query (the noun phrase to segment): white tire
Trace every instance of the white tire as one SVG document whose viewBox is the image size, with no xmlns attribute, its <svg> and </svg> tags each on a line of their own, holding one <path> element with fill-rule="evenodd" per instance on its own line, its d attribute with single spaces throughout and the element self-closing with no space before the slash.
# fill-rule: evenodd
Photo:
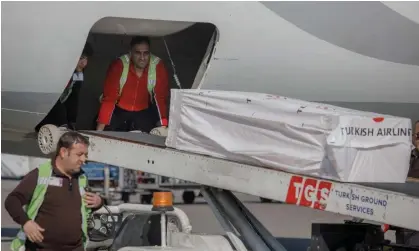
<svg viewBox="0 0 419 251">
<path fill-rule="evenodd" d="M 60 137 L 65 131 L 65 129 L 56 127 L 55 125 L 48 124 L 41 127 L 38 134 L 38 144 L 40 149 L 43 154 L 49 154 L 55 151 Z"/>
</svg>

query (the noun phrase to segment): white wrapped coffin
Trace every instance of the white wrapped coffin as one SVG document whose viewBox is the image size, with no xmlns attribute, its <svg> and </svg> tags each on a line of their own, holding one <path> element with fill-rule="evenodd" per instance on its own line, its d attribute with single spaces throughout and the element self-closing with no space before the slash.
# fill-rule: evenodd
<svg viewBox="0 0 419 251">
<path fill-rule="evenodd" d="M 405 182 L 407 176 L 411 146 L 411 123 L 410 119 L 359 111 L 272 95 L 257 93 L 202 90 L 172 90 L 169 129 L 166 145 L 172 148 L 260 166 L 274 168 L 279 170 L 342 181 L 355 182 Z"/>
</svg>

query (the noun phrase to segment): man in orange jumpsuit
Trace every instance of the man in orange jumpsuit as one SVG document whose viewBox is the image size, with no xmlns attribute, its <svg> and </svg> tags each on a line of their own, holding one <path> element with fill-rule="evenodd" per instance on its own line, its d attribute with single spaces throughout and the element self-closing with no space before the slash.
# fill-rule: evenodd
<svg viewBox="0 0 419 251">
<path fill-rule="evenodd" d="M 148 37 L 138 36 L 132 39 L 130 53 L 122 56 L 113 62 L 108 70 L 104 86 L 104 90 L 98 117 L 97 130 L 120 131 L 128 131 L 137 130 L 148 133 L 155 127 L 167 127 L 168 123 L 167 114 L 167 110 L 169 93 L 168 74 L 163 62 L 161 59 L 150 53 L 150 41 Z"/>
</svg>

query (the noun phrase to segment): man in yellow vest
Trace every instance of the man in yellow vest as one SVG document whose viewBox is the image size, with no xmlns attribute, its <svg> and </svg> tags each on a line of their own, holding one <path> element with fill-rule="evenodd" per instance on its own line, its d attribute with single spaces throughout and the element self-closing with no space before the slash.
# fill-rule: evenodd
<svg viewBox="0 0 419 251">
<path fill-rule="evenodd" d="M 137 130 L 148 133 L 154 128 L 159 127 L 167 127 L 168 123 L 167 115 L 168 111 L 168 101 L 169 93 L 168 74 L 163 62 L 160 58 L 150 53 L 150 41 L 148 37 L 138 36 L 132 39 L 130 52 L 114 61 L 109 68 L 107 74 L 104 86 L 103 96 L 101 98 L 101 105 L 98 118 L 97 130 L 122 131 L 128 131 Z"/>
<path fill-rule="evenodd" d="M 84 251 L 87 238 L 87 219 L 92 210 L 96 210 L 103 206 L 103 199 L 98 195 L 85 191 L 88 182 L 86 176 L 81 168 L 87 158 L 89 143 L 85 137 L 76 132 L 67 132 L 60 137 L 55 157 L 38 168 L 28 173 L 19 184 L 7 197 L 5 201 L 5 207 L 15 222 L 22 226 L 21 230 L 10 246 L 13 251 L 27 250 L 62 251 Z"/>
</svg>

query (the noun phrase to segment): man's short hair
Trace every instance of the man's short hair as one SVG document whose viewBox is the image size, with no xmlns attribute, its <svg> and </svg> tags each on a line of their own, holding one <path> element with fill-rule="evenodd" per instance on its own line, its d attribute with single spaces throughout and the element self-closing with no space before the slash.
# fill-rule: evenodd
<svg viewBox="0 0 419 251">
<path fill-rule="evenodd" d="M 131 48 L 136 45 L 144 43 L 148 44 L 150 47 L 150 41 L 149 37 L 145 36 L 136 36 L 134 37 L 133 37 L 130 44 Z"/>
<path fill-rule="evenodd" d="M 77 132 L 71 131 L 64 133 L 60 138 L 57 144 L 56 152 L 56 156 L 58 156 L 61 148 L 63 147 L 67 149 L 69 149 L 75 144 L 79 143 L 89 146 L 89 142 L 87 138 L 81 134 Z"/>
</svg>

